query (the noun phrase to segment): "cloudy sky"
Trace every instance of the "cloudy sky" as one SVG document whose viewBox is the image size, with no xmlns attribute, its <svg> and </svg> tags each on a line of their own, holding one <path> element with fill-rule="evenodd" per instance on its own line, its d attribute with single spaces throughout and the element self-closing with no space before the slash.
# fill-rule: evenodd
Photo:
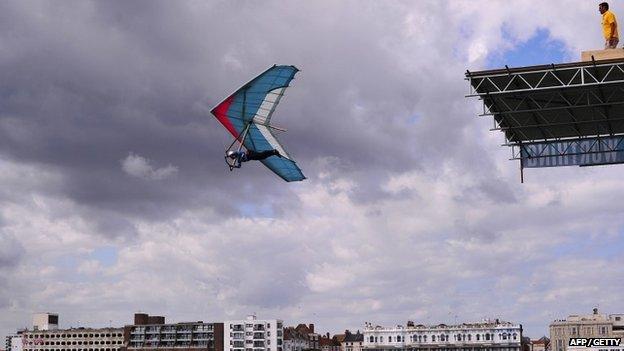
<svg viewBox="0 0 624 351">
<path fill-rule="evenodd" d="M 522 323 L 528 336 L 545 335 L 549 321 L 598 306 L 603 312 L 623 312 L 624 184 L 621 166 L 526 170 L 524 185 L 519 183 L 518 163 L 510 161 L 500 133 L 489 132 L 492 121 L 478 116 L 480 101 L 463 97 L 468 91 L 464 71 L 579 60 L 581 50 L 602 47 L 597 2 L 585 1 L 216 1 L 0 1 L 0 337 L 30 324 L 32 312 L 59 312 L 62 327 L 127 325 L 136 311 L 165 315 L 172 322 L 193 320 L 216 321 L 257 313 L 259 317 L 284 319 L 286 323 L 313 322 L 321 332 L 361 328 L 366 321 L 388 326 L 411 320 L 426 323 L 478 321 L 487 316 Z M 287 184 L 259 164 L 247 164 L 239 171 L 229 172 L 221 158 L 230 138 L 208 110 L 243 83 L 276 62 L 301 68 L 273 118 L 289 131 L 280 137 L 309 179 L 300 183 Z M 624 5 L 614 9 L 624 16 Z"/>
</svg>

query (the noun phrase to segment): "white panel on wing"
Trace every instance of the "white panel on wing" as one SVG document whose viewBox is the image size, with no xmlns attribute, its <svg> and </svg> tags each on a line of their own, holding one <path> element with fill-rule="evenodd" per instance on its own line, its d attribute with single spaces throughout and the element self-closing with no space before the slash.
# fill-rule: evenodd
<svg viewBox="0 0 624 351">
<path fill-rule="evenodd" d="M 279 101 L 286 87 L 282 87 L 274 90 L 268 93 L 262 103 L 253 119 L 255 123 L 261 124 L 265 124 L 269 121 L 270 117 L 273 112 L 275 107 Z"/>
<path fill-rule="evenodd" d="M 266 126 L 262 125 L 256 125 L 256 126 L 261 133 L 273 148 L 278 150 L 282 156 L 287 158 L 290 159 L 289 155 L 287 154 L 281 145 Z"/>
</svg>

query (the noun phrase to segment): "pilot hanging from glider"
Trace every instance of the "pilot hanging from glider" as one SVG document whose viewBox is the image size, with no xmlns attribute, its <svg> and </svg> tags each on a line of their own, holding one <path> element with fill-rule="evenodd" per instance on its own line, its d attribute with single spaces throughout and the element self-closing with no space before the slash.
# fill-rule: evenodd
<svg viewBox="0 0 624 351">
<path fill-rule="evenodd" d="M 290 82 L 299 70 L 293 66 L 280 66 L 274 65 L 244 85 L 214 108 L 211 112 L 235 139 L 226 150 L 225 160 L 231 171 L 235 168 L 241 168 L 242 163 L 252 160 L 257 160 L 283 179 L 288 182 L 306 179 L 301 170 L 277 139 L 274 132 L 284 130 L 270 124 L 272 115 Z M 234 145 L 238 143 L 238 148 Z"/>
<path fill-rule="evenodd" d="M 229 150 L 226 152 L 226 156 L 231 159 L 235 161 L 232 167 L 237 168 L 241 168 L 241 163 L 253 160 L 263 160 L 271 156 L 275 156 L 282 157 L 277 149 L 272 149 L 258 152 L 251 150 L 242 151 L 242 150 L 237 151 Z"/>
</svg>

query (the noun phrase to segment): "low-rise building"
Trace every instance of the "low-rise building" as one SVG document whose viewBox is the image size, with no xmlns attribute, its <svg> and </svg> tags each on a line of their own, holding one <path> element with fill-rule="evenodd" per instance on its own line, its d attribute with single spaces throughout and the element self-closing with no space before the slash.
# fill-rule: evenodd
<svg viewBox="0 0 624 351">
<path fill-rule="evenodd" d="M 550 336 L 550 343 L 552 351 L 568 351 L 568 345 L 570 338 L 603 338 L 612 337 L 619 338 L 624 340 L 624 314 L 615 314 L 607 315 L 598 313 L 598 309 L 594 308 L 592 314 L 586 315 L 570 315 L 565 319 L 553 321 L 549 326 Z"/>
<path fill-rule="evenodd" d="M 283 351 L 302 351 L 310 349 L 310 344 L 309 339 L 307 334 L 299 332 L 295 327 L 284 327 L 283 344 Z"/>
<path fill-rule="evenodd" d="M 308 350 L 320 350 L 320 335 L 315 332 L 314 328 L 314 324 L 299 324 L 294 328 L 298 333 L 306 335 L 308 340 Z"/>
<path fill-rule="evenodd" d="M 408 322 L 407 327 L 400 325 L 389 327 L 374 326 L 367 323 L 364 330 L 364 350 L 371 351 L 375 350 L 384 351 L 388 350 L 421 351 L 431 351 L 435 350 L 446 351 L 461 351 L 465 350 L 476 351 L 521 351 L 522 325 L 497 320 L 493 321 L 488 320 L 480 323 L 465 323 L 457 325 L 438 324 L 434 326 L 416 325 L 412 322 Z"/>
<path fill-rule="evenodd" d="M 124 336 L 122 328 L 81 328 L 59 329 L 59 316 L 55 313 L 37 313 L 33 315 L 33 324 L 32 329 L 25 329 L 7 337 L 5 346 L 7 351 L 120 351 L 124 345 Z"/>
<path fill-rule="evenodd" d="M 22 343 L 22 351 L 120 351 L 124 344 L 123 328 L 73 328 L 69 329 L 41 330 L 29 330 L 23 331 L 21 335 Z"/>
<path fill-rule="evenodd" d="M 345 335 L 343 340 L 341 344 L 341 351 L 362 351 L 363 346 L 364 336 L 359 330 L 355 333 L 352 333 L 348 330 L 346 330 L 344 335 Z"/>
<path fill-rule="evenodd" d="M 319 343 L 321 351 L 341 351 L 341 343 L 338 338 L 337 336 L 332 337 L 331 338 L 329 333 L 328 332 L 325 336 L 321 336 L 319 340 Z"/>
<path fill-rule="evenodd" d="M 529 350 L 532 351 L 549 351 L 550 344 L 550 340 L 548 337 L 544 336 L 539 339 L 535 340 L 531 340 L 529 344 Z"/>
<path fill-rule="evenodd" d="M 135 320 L 133 325 L 124 326 L 124 333 L 127 347 L 127 351 L 170 351 L 183 349 L 187 350 L 202 351 L 223 351 L 224 347 L 223 344 L 224 336 L 223 323 L 186 322 L 171 324 L 166 324 L 163 316 L 151 316 L 141 313 L 135 314 Z"/>
</svg>

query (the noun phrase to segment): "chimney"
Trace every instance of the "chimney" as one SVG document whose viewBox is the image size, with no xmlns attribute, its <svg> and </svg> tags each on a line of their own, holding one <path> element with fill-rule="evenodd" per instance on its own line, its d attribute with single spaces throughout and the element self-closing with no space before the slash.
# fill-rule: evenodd
<svg viewBox="0 0 624 351">
<path fill-rule="evenodd" d="M 314 324 L 309 324 L 309 329 L 311 333 L 314 333 Z"/>
<path fill-rule="evenodd" d="M 331 338 L 330 337 L 330 333 L 328 331 L 326 335 L 327 339 Z"/>
</svg>

